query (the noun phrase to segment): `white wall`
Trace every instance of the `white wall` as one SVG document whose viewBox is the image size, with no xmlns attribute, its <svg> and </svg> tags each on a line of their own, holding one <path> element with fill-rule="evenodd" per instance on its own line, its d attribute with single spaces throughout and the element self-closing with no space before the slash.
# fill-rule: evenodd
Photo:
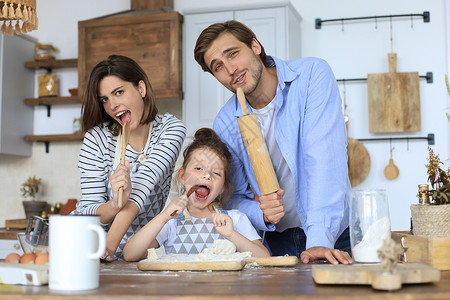
<svg viewBox="0 0 450 300">
<path fill-rule="evenodd" d="M 398 56 L 398 72 L 419 72 L 420 76 L 430 71 L 434 73 L 434 84 L 426 84 L 424 80 L 420 81 L 422 120 L 422 131 L 391 136 L 423 136 L 433 132 L 436 136 L 436 144 L 432 147 L 443 159 L 450 158 L 449 123 L 444 115 L 449 106 L 444 80 L 447 69 L 446 9 L 444 0 L 429 1 L 413 0 L 394 1 L 382 0 L 366 2 L 363 7 L 358 0 L 321 0 L 317 1 L 290 0 L 302 17 L 300 53 L 304 56 L 316 56 L 326 59 L 333 69 L 337 78 L 355 78 L 366 77 L 368 73 L 388 72 L 387 55 L 390 50 L 389 33 L 389 21 L 378 21 L 378 30 L 373 21 L 345 23 L 343 32 L 340 24 L 323 26 L 320 30 L 314 29 L 314 18 L 326 19 L 348 17 L 431 12 L 431 23 L 425 23 L 420 19 L 414 18 L 412 29 L 410 20 L 393 20 L 393 47 Z M 0 228 L 4 223 L 4 219 L 24 218 L 19 189 L 22 182 L 31 174 L 43 178 L 41 199 L 51 203 L 66 202 L 68 198 L 77 198 L 81 197 L 77 167 L 78 155 L 81 142 L 51 143 L 49 154 L 45 153 L 44 144 L 33 143 L 33 155 L 28 158 L 0 155 L 0 172 L 2 196 L 0 200 Z M 405 230 L 409 228 L 409 205 L 416 202 L 417 185 L 426 182 L 425 168 L 428 144 L 424 141 L 393 141 L 393 158 L 400 171 L 400 176 L 394 181 L 386 180 L 383 171 L 389 160 L 389 142 L 365 142 L 371 157 L 372 164 L 369 176 L 358 188 L 387 188 L 390 201 L 392 224 L 393 230 Z M 130 9 L 129 1 L 123 0 L 70 1 L 40 0 L 38 4 L 39 30 L 29 33 L 43 43 L 51 43 L 60 49 L 57 57 L 62 59 L 78 57 L 78 42 L 77 21 Z M 355 138 L 375 137 L 368 130 L 367 86 L 365 82 L 346 83 L 347 102 L 350 119 L 349 135 Z M 34 134 L 70 133 L 72 129 L 72 120 L 80 114 L 79 105 L 52 106 L 51 117 L 47 118 L 45 108 L 35 107 Z M 175 9 L 181 13 L 185 10 L 208 9 L 245 6 L 277 2 L 273 0 L 230 0 L 226 2 L 215 0 L 175 0 Z M 71 68 L 54 71 L 60 78 L 60 95 L 68 95 L 68 89 L 77 86 L 77 72 Z M 193 58 L 191 53 L 185 56 Z M 161 110 L 167 110 L 164 105 Z"/>
</svg>

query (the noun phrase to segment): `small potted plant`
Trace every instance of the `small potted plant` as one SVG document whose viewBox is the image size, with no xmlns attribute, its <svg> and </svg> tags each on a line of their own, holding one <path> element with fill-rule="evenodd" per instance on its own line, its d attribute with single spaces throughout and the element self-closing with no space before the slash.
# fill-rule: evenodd
<svg viewBox="0 0 450 300">
<path fill-rule="evenodd" d="M 47 201 L 36 201 L 36 197 L 39 191 L 39 187 L 41 183 L 41 178 L 36 178 L 36 176 L 30 177 L 21 185 L 20 191 L 25 200 L 23 202 L 26 218 L 28 218 L 31 216 L 40 216 L 42 212 L 46 210 L 47 205 Z"/>
<path fill-rule="evenodd" d="M 423 193 L 421 204 L 415 204 L 411 205 L 412 228 L 414 235 L 418 235 L 436 237 L 450 237 L 450 168 L 448 168 L 446 172 L 441 166 L 443 164 L 438 155 L 429 147 L 428 148 L 429 154 L 427 168 L 428 180 L 431 184 L 431 188 Z"/>
</svg>

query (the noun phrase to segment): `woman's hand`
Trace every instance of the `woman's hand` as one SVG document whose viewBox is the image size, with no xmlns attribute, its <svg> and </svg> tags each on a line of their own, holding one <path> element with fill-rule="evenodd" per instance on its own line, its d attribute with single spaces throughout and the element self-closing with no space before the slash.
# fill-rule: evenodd
<svg viewBox="0 0 450 300">
<path fill-rule="evenodd" d="M 213 213 L 213 215 L 212 220 L 214 225 L 217 232 L 223 236 L 228 239 L 233 235 L 234 231 L 233 222 L 231 218 L 231 217 L 226 214 L 220 213 Z"/>
<path fill-rule="evenodd" d="M 119 193 L 119 188 L 123 188 L 122 208 L 124 207 L 129 198 L 131 191 L 130 163 L 127 159 L 124 164 L 119 164 L 113 174 L 109 178 L 111 184 L 113 196 L 112 202 L 113 200 L 112 206 L 117 209 L 119 209 L 118 203 Z"/>
</svg>

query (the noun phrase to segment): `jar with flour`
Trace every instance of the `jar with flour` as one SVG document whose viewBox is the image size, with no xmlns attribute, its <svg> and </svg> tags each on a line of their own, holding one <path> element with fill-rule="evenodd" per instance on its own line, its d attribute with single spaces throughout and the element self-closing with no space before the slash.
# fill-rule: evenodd
<svg viewBox="0 0 450 300">
<path fill-rule="evenodd" d="M 380 262 L 378 257 L 377 250 L 382 247 L 384 240 L 390 238 L 391 234 L 391 229 L 387 194 L 385 190 L 379 189 L 375 190 L 353 190 L 350 203 L 350 234 L 352 253 L 353 258 L 355 262 L 364 263 L 375 263 Z"/>
</svg>

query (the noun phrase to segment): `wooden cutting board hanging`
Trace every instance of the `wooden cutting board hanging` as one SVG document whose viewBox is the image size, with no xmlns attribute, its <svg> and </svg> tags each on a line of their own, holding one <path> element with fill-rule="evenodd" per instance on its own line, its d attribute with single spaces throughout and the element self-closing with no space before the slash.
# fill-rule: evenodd
<svg viewBox="0 0 450 300">
<path fill-rule="evenodd" d="M 419 86 L 419 76 L 417 72 L 400 73 L 396 72 L 397 58 L 397 53 L 388 53 L 389 69 L 389 73 L 368 74 L 367 80 L 368 86 L 369 132 L 374 133 L 412 132 L 421 130 L 420 99 Z"/>
</svg>

